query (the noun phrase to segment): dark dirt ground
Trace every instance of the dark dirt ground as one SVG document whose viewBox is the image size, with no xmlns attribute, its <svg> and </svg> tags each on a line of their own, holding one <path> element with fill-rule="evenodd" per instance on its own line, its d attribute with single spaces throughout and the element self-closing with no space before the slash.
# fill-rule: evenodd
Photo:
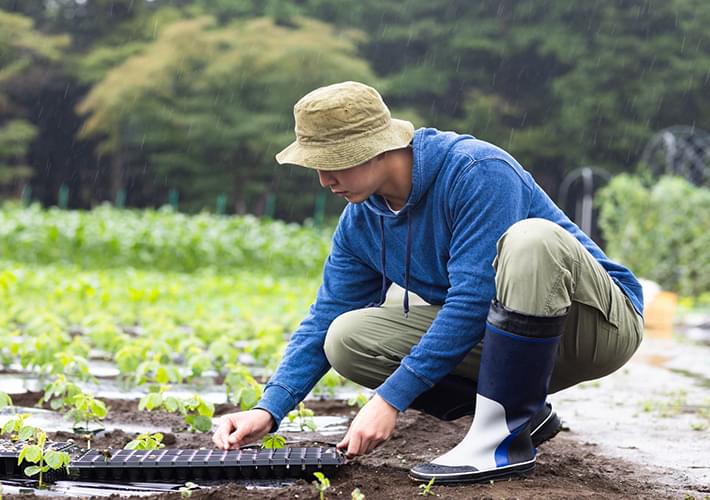
<svg viewBox="0 0 710 500">
<path fill-rule="evenodd" d="M 710 499 L 710 488 L 698 485 L 685 485 L 679 488 L 662 483 L 663 471 L 648 469 L 602 455 L 594 444 L 584 442 L 571 430 L 567 429 L 538 449 L 537 468 L 525 478 L 477 485 L 449 486 L 433 486 L 432 491 L 439 499 L 560 499 L 578 498 L 591 499 L 663 498 Z M 351 499 L 351 493 L 356 487 L 370 500 L 394 500 L 419 498 L 418 484 L 409 479 L 407 473 L 409 467 L 432 458 L 454 446 L 468 428 L 470 416 L 454 422 L 443 422 L 422 413 L 410 410 L 401 415 L 392 439 L 366 457 L 361 457 L 344 465 L 337 474 L 330 475 L 331 487 L 326 493 L 326 498 Z M 137 412 L 137 401 L 105 400 L 110 407 L 108 422 L 130 422 L 147 424 L 166 434 L 165 443 L 172 448 L 212 447 L 211 433 L 197 434 L 180 431 L 181 419 L 173 415 L 157 412 Z M 290 487 L 274 489 L 248 490 L 237 482 L 193 491 L 190 499 L 276 499 L 289 498 L 308 499 L 319 498 L 311 483 L 301 480 Z M 309 401 L 307 405 L 319 415 L 341 415 L 352 417 L 357 411 L 340 401 Z M 92 439 L 92 448 L 121 448 L 134 437 L 119 430 L 102 434 Z M 325 437 L 316 433 L 285 433 L 291 446 L 322 445 L 336 441 L 334 437 Z M 28 393 L 23 395 L 11 395 L 16 406 L 33 406 L 39 398 L 39 393 Z M 59 442 L 72 438 L 80 445 L 84 443 L 83 437 L 67 433 L 56 433 L 49 437 Z M 178 492 L 130 498 L 181 499 Z M 215 411 L 217 415 L 233 411 L 234 407 L 220 404 Z M 4 498 L 48 498 L 32 495 L 4 495 Z"/>
</svg>

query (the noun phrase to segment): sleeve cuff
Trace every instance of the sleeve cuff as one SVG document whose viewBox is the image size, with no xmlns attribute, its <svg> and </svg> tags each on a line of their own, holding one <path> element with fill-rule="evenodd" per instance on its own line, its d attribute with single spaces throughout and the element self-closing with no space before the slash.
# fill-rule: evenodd
<svg viewBox="0 0 710 500">
<path fill-rule="evenodd" d="M 416 375 L 404 365 L 402 364 L 374 391 L 387 402 L 401 412 L 407 409 L 416 397 L 431 387 L 429 383 L 423 380 Z"/>
<path fill-rule="evenodd" d="M 270 413 L 274 421 L 273 427 L 270 432 L 275 432 L 279 427 L 281 422 L 288 412 L 294 408 L 297 403 L 293 395 L 284 387 L 280 385 L 267 385 L 261 399 L 253 408 L 265 410 Z"/>
</svg>

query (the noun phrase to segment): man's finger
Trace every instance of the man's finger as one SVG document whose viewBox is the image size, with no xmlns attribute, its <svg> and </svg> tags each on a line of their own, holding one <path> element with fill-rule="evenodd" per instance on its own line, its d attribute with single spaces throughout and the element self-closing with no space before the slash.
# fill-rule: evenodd
<svg viewBox="0 0 710 500">
<path fill-rule="evenodd" d="M 343 438 L 336 446 L 336 448 L 341 449 L 347 449 L 350 439 L 350 431 L 348 428 L 348 430 Z"/>
<path fill-rule="evenodd" d="M 231 420 L 227 418 L 221 419 L 219 424 L 218 429 L 215 434 L 218 446 L 224 449 L 228 449 L 229 444 L 228 441 L 228 436 L 235 428 Z"/>
<path fill-rule="evenodd" d="M 360 454 L 361 438 L 359 434 L 355 433 L 350 439 L 348 447 L 346 456 L 350 459 Z"/>
</svg>

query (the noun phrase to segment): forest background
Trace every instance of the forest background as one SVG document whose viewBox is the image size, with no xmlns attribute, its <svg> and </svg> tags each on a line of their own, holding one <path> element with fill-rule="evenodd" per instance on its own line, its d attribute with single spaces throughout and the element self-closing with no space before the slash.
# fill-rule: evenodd
<svg viewBox="0 0 710 500">
<path fill-rule="evenodd" d="M 358 80 L 377 86 L 396 115 L 416 124 L 469 133 L 510 150 L 554 198 L 565 174 L 583 165 L 596 165 L 614 173 L 636 170 L 643 148 L 657 130 L 679 124 L 702 127 L 710 121 L 710 2 L 703 0 L 599 0 L 580 2 L 561 0 L 403 0 L 268 0 L 0 0 L 0 196 L 88 209 L 104 202 L 131 207 L 157 207 L 169 202 L 183 210 L 265 215 L 300 222 L 319 210 L 335 216 L 343 206 L 342 201 L 321 193 L 313 172 L 276 165 L 273 155 L 293 139 L 292 105 L 313 87 L 344 80 Z"/>
</svg>

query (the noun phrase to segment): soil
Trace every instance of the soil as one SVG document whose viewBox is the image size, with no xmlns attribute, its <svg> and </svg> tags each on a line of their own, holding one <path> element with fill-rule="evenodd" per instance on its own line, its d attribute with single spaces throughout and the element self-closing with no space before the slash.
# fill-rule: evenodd
<svg viewBox="0 0 710 500">
<path fill-rule="evenodd" d="M 444 486 L 434 484 L 432 491 L 439 499 L 561 499 L 578 498 L 599 499 L 644 498 L 709 498 L 710 486 L 688 485 L 682 489 L 662 483 L 663 471 L 648 469 L 601 454 L 595 445 L 579 439 L 572 430 L 566 429 L 538 449 L 537 466 L 526 478 L 474 485 Z M 326 498 L 351 499 L 351 493 L 356 487 L 370 500 L 394 500 L 418 498 L 420 491 L 418 484 L 408 478 L 408 467 L 428 460 L 454 446 L 465 433 L 470 423 L 470 416 L 451 422 L 443 422 L 417 411 L 409 410 L 399 417 L 396 430 L 391 439 L 371 454 L 351 461 L 330 477 L 331 487 L 326 493 Z M 181 418 L 160 412 L 137 412 L 137 401 L 104 400 L 110 407 L 110 422 L 136 422 L 153 425 L 158 430 L 174 429 L 166 435 L 165 442 L 169 447 L 178 448 L 212 447 L 210 433 L 191 433 L 180 430 Z M 227 484 L 193 491 L 190 499 L 246 499 L 319 498 L 311 483 L 301 480 L 290 486 L 282 488 L 249 490 L 237 483 Z M 307 406 L 320 415 L 355 416 L 356 410 L 339 401 L 309 401 Z M 134 437 L 122 431 L 111 431 L 92 437 L 92 448 L 121 448 Z M 314 433 L 285 433 L 288 444 L 294 446 L 325 445 L 333 443 L 334 438 Z M 12 396 L 16 405 L 33 406 L 39 398 L 38 392 Z M 71 439 L 83 446 L 84 437 L 61 431 L 50 435 L 50 439 L 61 441 Z M 176 500 L 182 498 L 178 492 L 131 498 Z M 229 405 L 220 405 L 216 410 L 217 415 L 237 410 Z M 33 499 L 35 495 L 4 495 L 4 498 Z"/>
</svg>

